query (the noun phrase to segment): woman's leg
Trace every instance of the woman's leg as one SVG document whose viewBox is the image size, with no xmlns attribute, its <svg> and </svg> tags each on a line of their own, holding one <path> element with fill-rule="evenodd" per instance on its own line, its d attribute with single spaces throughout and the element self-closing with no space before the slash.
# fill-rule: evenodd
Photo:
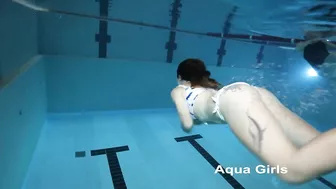
<svg viewBox="0 0 336 189">
<path fill-rule="evenodd" d="M 321 133 L 287 108 L 270 92 L 268 90 L 261 88 L 256 88 L 262 100 L 268 109 L 278 121 L 287 137 L 298 147 L 308 143 L 313 139 Z M 295 123 L 295 125 L 292 124 Z"/>
<path fill-rule="evenodd" d="M 331 150 L 336 144 L 336 129 L 320 135 L 308 144 L 299 149 L 294 146 L 285 134 L 280 123 L 262 101 L 262 98 L 256 88 L 250 86 L 237 84 L 226 88 L 219 99 L 220 111 L 224 116 L 230 127 L 237 137 L 254 153 L 265 162 L 272 166 L 286 167 L 288 170 L 288 174 L 280 174 L 278 175 L 288 182 L 299 183 L 315 178 L 320 175 L 336 169 L 336 151 Z M 292 120 L 291 125 L 306 124 L 296 120 Z"/>
</svg>

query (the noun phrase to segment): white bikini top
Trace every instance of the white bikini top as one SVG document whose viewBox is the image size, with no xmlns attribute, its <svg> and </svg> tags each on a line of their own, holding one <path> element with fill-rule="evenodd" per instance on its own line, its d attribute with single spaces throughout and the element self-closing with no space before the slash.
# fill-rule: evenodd
<svg viewBox="0 0 336 189">
<path fill-rule="evenodd" d="M 193 119 L 197 119 L 194 114 L 193 106 L 196 98 L 202 93 L 208 90 L 205 88 L 193 88 L 188 86 L 182 85 L 177 85 L 180 87 L 184 88 L 186 96 L 185 96 L 188 106 L 189 112 Z"/>
</svg>

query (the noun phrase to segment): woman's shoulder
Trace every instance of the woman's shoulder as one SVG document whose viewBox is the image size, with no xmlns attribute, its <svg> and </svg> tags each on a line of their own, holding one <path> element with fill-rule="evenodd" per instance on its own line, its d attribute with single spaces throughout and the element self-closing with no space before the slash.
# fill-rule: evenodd
<svg viewBox="0 0 336 189">
<path fill-rule="evenodd" d="M 183 85 L 179 85 L 177 86 L 171 90 L 171 95 L 172 95 L 183 92 L 189 87 Z"/>
<path fill-rule="evenodd" d="M 180 84 L 175 87 L 176 88 L 181 88 L 186 89 L 190 87 L 185 85 Z"/>
</svg>

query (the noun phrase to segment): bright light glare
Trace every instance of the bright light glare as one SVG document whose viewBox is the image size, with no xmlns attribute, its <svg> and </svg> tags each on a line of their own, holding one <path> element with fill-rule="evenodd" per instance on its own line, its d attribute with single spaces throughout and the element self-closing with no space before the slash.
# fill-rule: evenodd
<svg viewBox="0 0 336 189">
<path fill-rule="evenodd" d="M 318 76 L 317 72 L 312 68 L 310 68 L 309 70 L 308 68 L 307 75 L 311 77 L 315 77 Z"/>
</svg>

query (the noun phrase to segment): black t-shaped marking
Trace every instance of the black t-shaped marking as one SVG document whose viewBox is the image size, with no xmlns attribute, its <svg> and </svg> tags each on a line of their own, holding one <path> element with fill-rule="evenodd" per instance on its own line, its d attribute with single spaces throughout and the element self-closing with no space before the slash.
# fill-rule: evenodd
<svg viewBox="0 0 336 189">
<path fill-rule="evenodd" d="M 198 134 L 199 135 L 194 135 L 183 137 L 179 137 L 174 139 L 178 142 L 188 141 L 203 157 L 204 157 L 212 167 L 216 169 L 220 164 L 198 143 L 197 143 L 196 139 L 198 139 L 202 138 L 202 136 Z M 225 173 L 223 174 L 219 174 L 235 189 L 245 189 L 234 177 L 229 174 Z"/>
</svg>

